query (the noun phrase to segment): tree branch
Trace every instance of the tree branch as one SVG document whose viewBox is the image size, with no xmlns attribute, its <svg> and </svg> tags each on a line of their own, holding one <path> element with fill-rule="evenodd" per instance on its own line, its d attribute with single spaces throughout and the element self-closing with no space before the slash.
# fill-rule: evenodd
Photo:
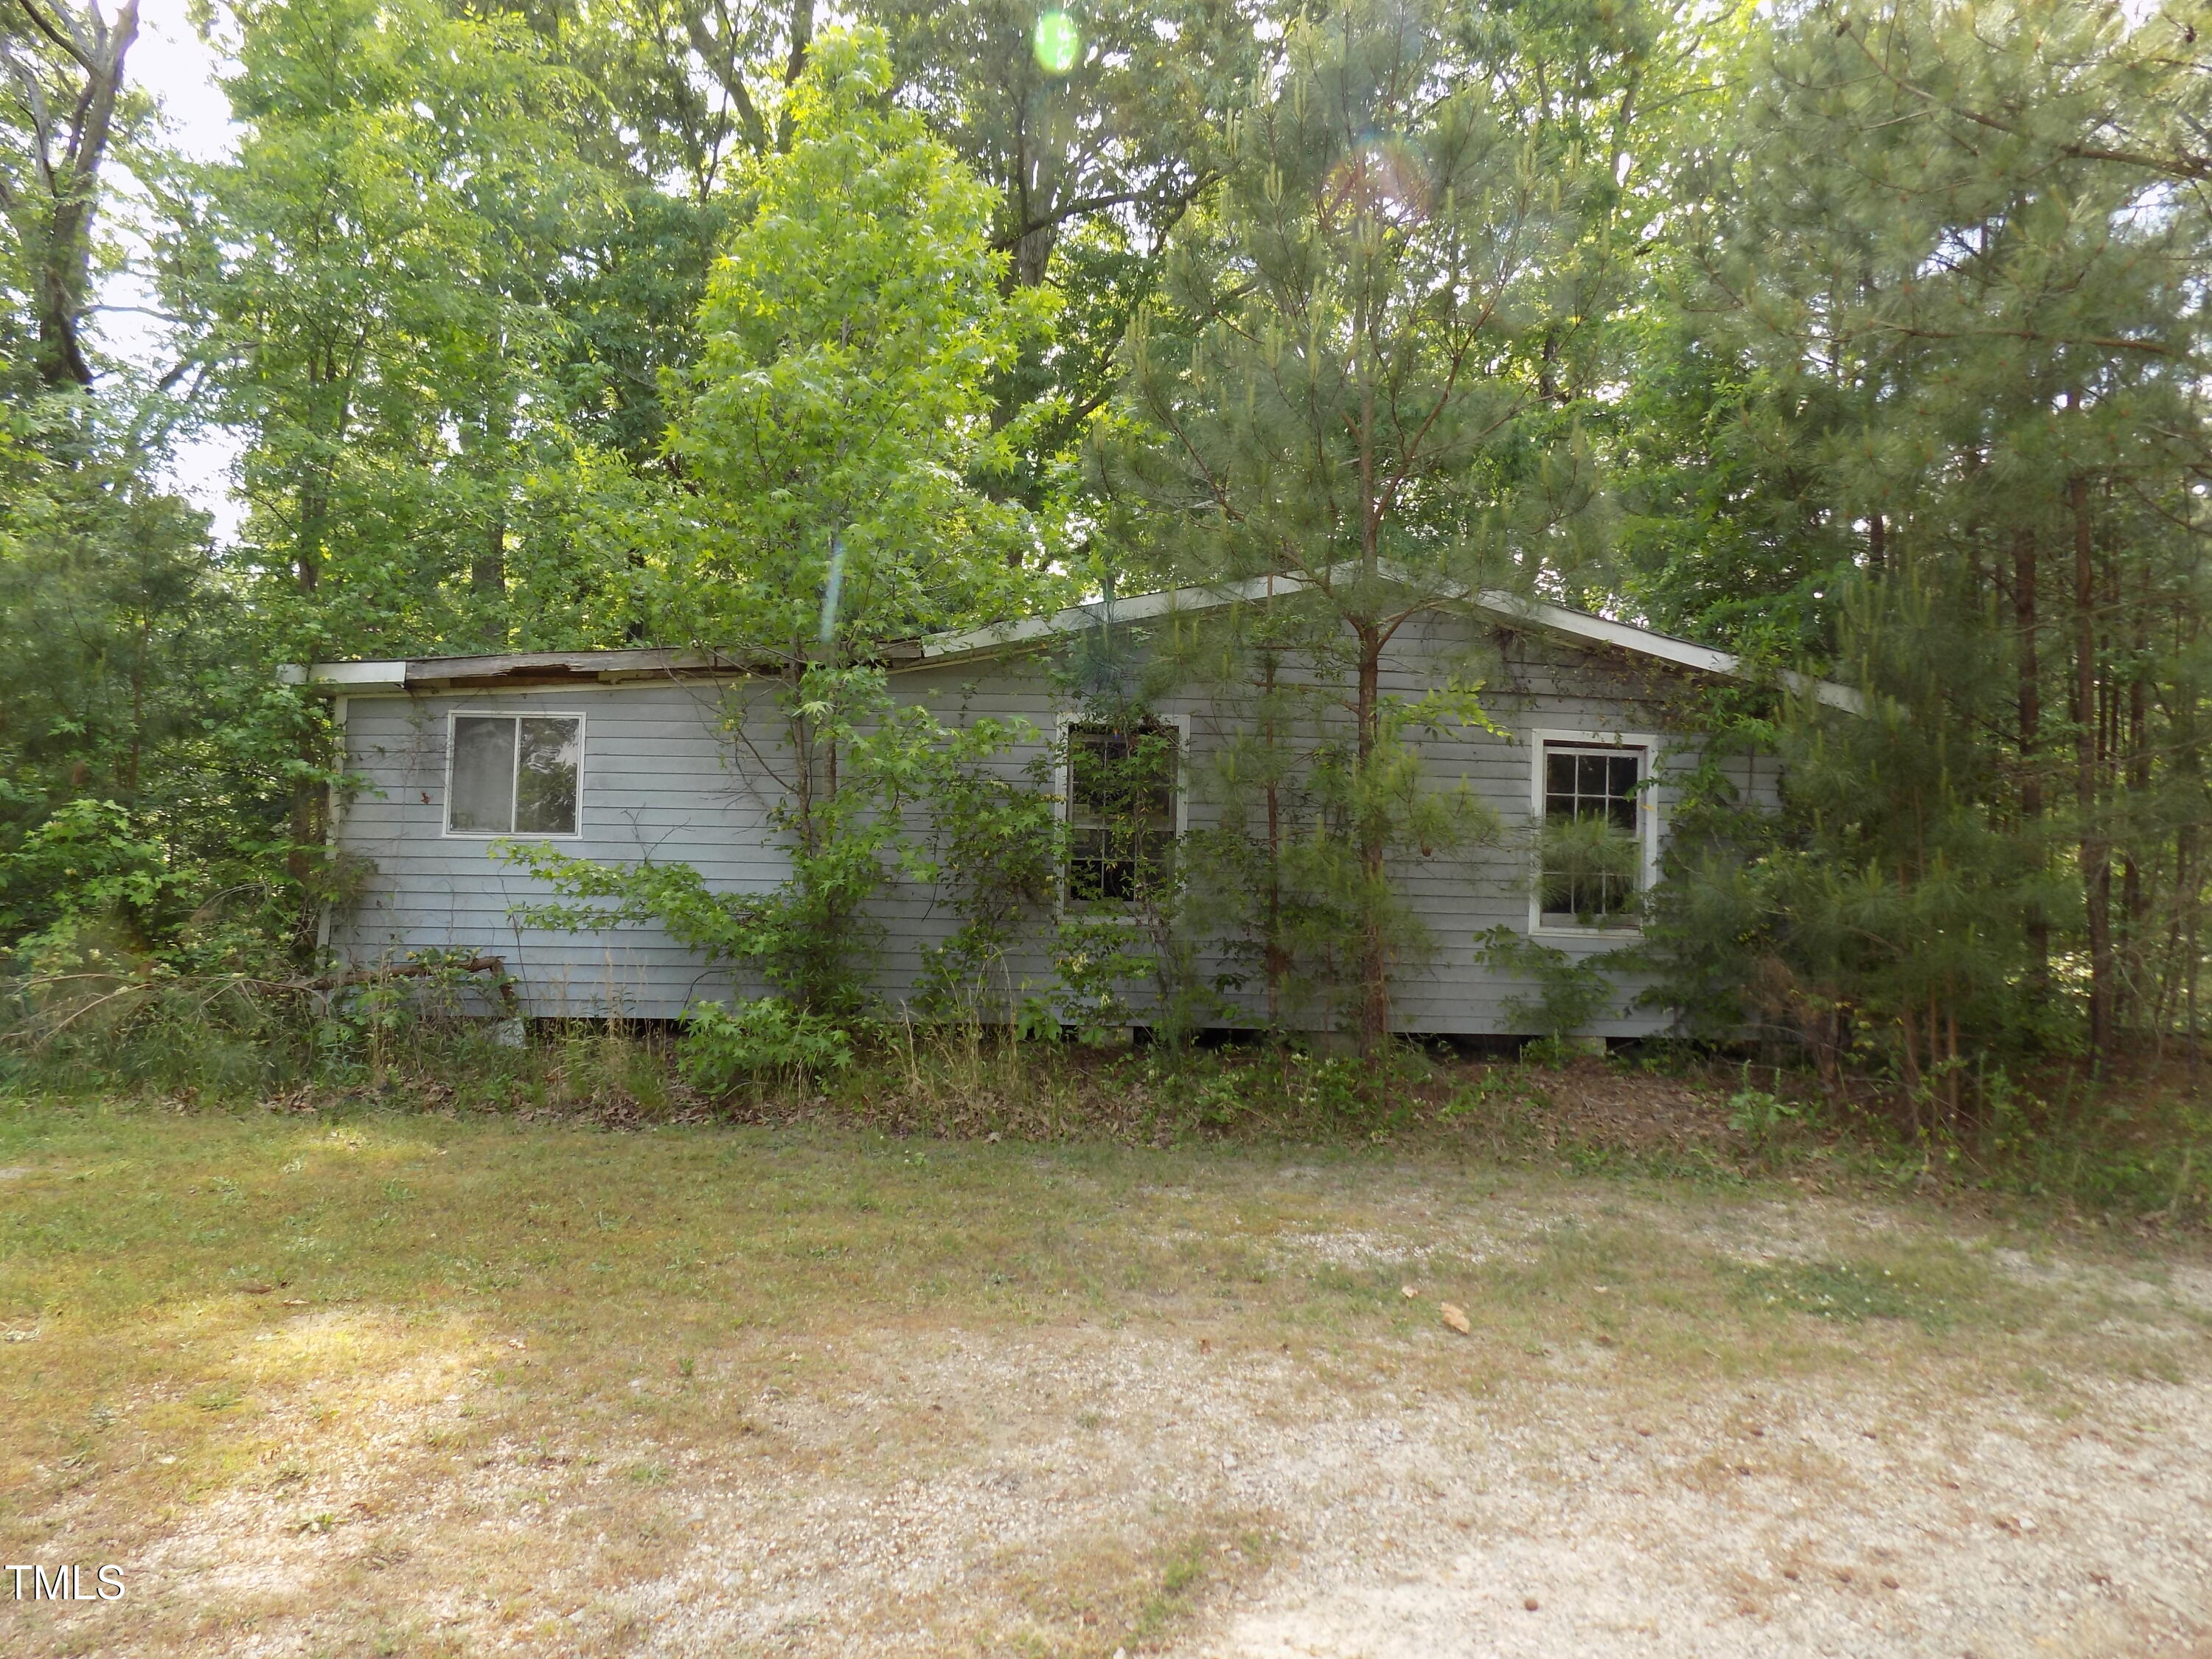
<svg viewBox="0 0 2212 1659">
<path fill-rule="evenodd" d="M 743 82 L 736 63 L 734 46 L 718 40 L 707 27 L 704 18 L 695 14 L 687 18 L 687 32 L 691 45 L 735 106 L 749 144 L 757 155 L 764 154 L 769 145 L 765 125 Z M 726 12 L 722 16 L 726 30 L 729 24 Z"/>
<path fill-rule="evenodd" d="M 2108 162 L 2139 167 L 2177 178 L 2199 181 L 2212 181 L 2212 159 L 2180 153 L 2162 156 L 2148 151 L 2120 149 L 2075 143 L 2055 145 L 2058 153 L 2069 158 Z M 2018 123 L 1952 102 L 1923 88 L 1896 71 L 1859 36 L 1856 25 L 1848 21 L 1837 33 L 1849 36 L 1877 73 L 1894 87 L 1932 107 L 1941 109 L 1969 122 L 2017 138 L 2029 137 Z"/>
<path fill-rule="evenodd" d="M 32 0 L 18 0 L 18 4 L 36 29 L 89 73 L 94 67 L 92 58 L 78 42 L 65 35 L 32 3 Z M 76 33 L 72 27 L 70 34 Z"/>
<path fill-rule="evenodd" d="M 1029 220 L 994 239 L 993 246 L 995 251 L 1009 252 L 1032 234 L 1061 225 L 1070 220 L 1116 206 L 1142 204 L 1152 207 L 1183 210 L 1218 175 L 1210 173 L 1196 178 L 1186 189 L 1164 192 L 1131 190 L 1078 198 Z"/>
</svg>

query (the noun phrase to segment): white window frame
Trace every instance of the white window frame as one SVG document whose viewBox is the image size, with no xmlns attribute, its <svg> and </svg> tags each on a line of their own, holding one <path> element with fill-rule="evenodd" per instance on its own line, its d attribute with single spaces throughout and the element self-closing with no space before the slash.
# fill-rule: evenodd
<svg viewBox="0 0 2212 1659">
<path fill-rule="evenodd" d="M 446 750 L 442 797 L 439 805 L 442 838 L 483 842 L 522 837 L 533 840 L 577 841 L 584 839 L 584 797 L 588 719 L 583 712 L 535 708 L 514 710 L 456 707 L 447 711 Z M 576 801 L 576 829 L 568 832 L 534 832 L 458 830 L 452 827 L 453 769 L 455 750 L 455 725 L 459 718 L 511 719 L 535 718 L 574 720 L 578 726 Z M 518 779 L 510 776 L 510 805 L 511 812 Z M 514 763 L 519 772 L 520 749 L 518 729 Z"/>
<path fill-rule="evenodd" d="M 1532 837 L 1527 933 L 1534 937 L 1618 938 L 1641 936 L 1640 923 L 1609 927 L 1586 927 L 1547 923 L 1542 919 L 1542 879 L 1540 838 L 1546 819 L 1546 757 L 1551 745 L 1639 751 L 1639 783 L 1638 793 L 1638 823 L 1643 853 L 1638 896 L 1650 892 L 1658 879 L 1662 814 L 1656 797 L 1656 762 L 1662 739 L 1653 733 L 1550 730 L 1533 730 L 1529 734 L 1532 754 L 1530 771 L 1530 817 Z"/>
<path fill-rule="evenodd" d="M 1057 816 L 1064 830 L 1072 817 L 1071 730 L 1108 724 L 1096 717 L 1079 713 L 1062 712 L 1056 721 L 1054 777 Z M 1146 718 L 1151 725 L 1172 728 L 1176 733 L 1176 762 L 1175 784 L 1175 836 L 1179 847 L 1188 830 L 1188 772 L 1190 753 L 1190 715 L 1187 713 L 1152 714 Z M 1067 860 L 1063 855 L 1057 875 L 1054 891 L 1054 916 L 1068 915 Z M 1135 925 L 1140 919 L 1132 909 L 1113 910 L 1100 909 L 1080 912 L 1084 919 Z"/>
</svg>

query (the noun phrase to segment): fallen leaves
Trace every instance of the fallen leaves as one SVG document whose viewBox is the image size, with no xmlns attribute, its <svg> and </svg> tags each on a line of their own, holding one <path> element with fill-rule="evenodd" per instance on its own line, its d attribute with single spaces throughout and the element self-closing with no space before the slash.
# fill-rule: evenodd
<svg viewBox="0 0 2212 1659">
<path fill-rule="evenodd" d="M 1439 1310 L 1442 1323 L 1462 1336 L 1471 1334 L 1471 1323 L 1466 1312 L 1457 1305 L 1450 1303 L 1443 1303 Z"/>
</svg>

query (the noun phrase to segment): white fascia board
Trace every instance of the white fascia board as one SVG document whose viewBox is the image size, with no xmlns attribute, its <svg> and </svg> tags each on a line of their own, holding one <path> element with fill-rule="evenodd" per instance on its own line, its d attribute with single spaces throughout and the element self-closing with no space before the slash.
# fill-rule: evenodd
<svg viewBox="0 0 2212 1659">
<path fill-rule="evenodd" d="M 1735 678 L 1749 678 L 1740 657 L 1730 653 L 1569 608 L 1496 592 L 1486 592 L 1472 597 L 1474 604 L 1497 615 L 1525 621 L 1563 635 L 1586 639 L 1705 672 Z M 1863 692 L 1784 668 L 1778 672 L 1778 681 L 1792 693 L 1812 696 L 1820 703 L 1863 718 L 1869 711 Z"/>
<path fill-rule="evenodd" d="M 1139 622 L 1175 612 L 1198 612 L 1233 603 L 1294 594 L 1324 583 L 1353 580 L 1363 573 L 1356 562 L 1331 567 L 1315 580 L 1287 575 L 1256 577 L 1218 587 L 1189 586 L 1067 608 L 1055 614 L 928 637 L 921 641 L 921 665 L 984 655 L 1110 622 Z M 1496 590 L 1472 591 L 1454 585 L 1446 594 L 1504 620 L 1607 646 L 1702 672 L 1737 678 L 1747 678 L 1741 659 L 1734 653 L 1559 605 Z M 1778 677 L 1786 689 L 1863 718 L 1869 711 L 1864 695 L 1853 689 L 1784 669 Z M 1405 581 L 1404 574 L 1386 562 L 1376 572 L 1382 579 Z"/>
<path fill-rule="evenodd" d="M 304 674 L 304 683 L 314 686 L 341 689 L 348 692 L 398 691 L 405 689 L 408 665 L 405 660 L 319 663 L 310 665 Z M 300 679 L 290 679 L 285 683 L 301 684 Z"/>
<path fill-rule="evenodd" d="M 1863 718 L 1869 716 L 1870 706 L 1864 694 L 1853 688 L 1807 676 L 1795 671 L 1782 670 L 1778 676 L 1783 684 L 1791 691 L 1802 695 L 1808 692 L 1820 703 Z"/>
<path fill-rule="evenodd" d="M 1031 617 L 923 638 L 916 666 L 995 653 L 1018 646 L 1092 628 L 1103 623 L 1138 623 L 1178 612 L 1197 612 L 1241 601 L 1297 592 L 1310 585 L 1301 578 L 1279 575 L 1256 577 L 1218 587 L 1191 586 L 1097 601 L 1067 608 L 1049 616 Z"/>
<path fill-rule="evenodd" d="M 1731 653 L 1564 606 L 1494 590 L 1469 594 L 1469 602 L 1493 615 L 1664 660 L 1704 672 L 1730 676 L 1741 673 L 1740 659 Z"/>
<path fill-rule="evenodd" d="M 1675 664 L 1698 672 L 1736 678 L 1749 678 L 1738 655 L 1585 611 L 1495 590 L 1465 593 L 1468 602 L 1498 617 Z M 1820 703 L 1864 718 L 1869 711 L 1865 695 L 1854 689 L 1784 668 L 1777 673 L 1781 684 L 1795 694 L 1813 696 Z"/>
<path fill-rule="evenodd" d="M 1318 585 L 1358 577 L 1359 565 L 1347 562 L 1325 571 L 1316 580 L 1280 574 L 1255 577 L 1220 586 L 1188 586 L 1068 607 L 1055 613 L 931 636 L 919 641 L 919 655 L 898 666 L 921 666 L 985 656 L 1110 623 L 1141 623 L 1172 614 L 1201 612 L 1227 605 L 1297 594 Z M 743 663 L 694 653 L 621 651 L 459 659 L 410 665 L 408 661 L 336 662 L 280 667 L 280 684 L 312 685 L 354 693 L 404 692 L 410 683 L 410 666 L 463 673 L 495 667 L 509 670 L 532 663 L 598 668 L 604 680 L 661 676 L 672 671 L 743 673 Z M 1604 645 L 1705 673 L 1746 678 L 1741 659 L 1733 653 L 1565 606 L 1500 591 L 1455 588 L 1447 594 L 1503 620 Z M 1865 696 L 1850 688 L 1783 669 L 1778 678 L 1789 690 L 1863 718 L 1869 711 Z M 1387 564 L 1377 573 L 1386 580 L 1405 580 Z"/>
</svg>

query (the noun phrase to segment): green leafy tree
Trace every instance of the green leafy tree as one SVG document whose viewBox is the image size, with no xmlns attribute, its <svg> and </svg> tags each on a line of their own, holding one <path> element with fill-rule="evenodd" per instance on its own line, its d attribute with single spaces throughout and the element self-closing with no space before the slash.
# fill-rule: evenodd
<svg viewBox="0 0 2212 1659">
<path fill-rule="evenodd" d="M 1027 791 L 992 789 L 988 764 L 1010 744 L 1032 733 L 991 719 L 948 729 L 921 707 L 892 702 L 881 670 L 813 665 L 799 684 L 814 738 L 841 757 L 837 787 L 811 797 L 793 790 L 774 809 L 773 820 L 787 837 L 793 873 L 768 893 L 716 891 L 688 864 L 608 866 L 561 853 L 549 844 L 517 844 L 505 850 L 510 860 L 549 882 L 562 898 L 518 910 L 527 924 L 575 930 L 651 921 L 714 962 L 793 998 L 808 1015 L 848 1021 L 874 1000 L 873 963 L 882 929 L 867 906 L 894 878 L 927 884 L 950 872 L 969 924 L 948 947 L 951 959 L 985 970 L 1003 943 L 1007 893 L 976 894 L 977 884 L 997 878 L 1035 880 L 1038 864 L 1050 855 L 1049 802 Z M 908 808 L 937 816 L 936 835 L 926 841 L 907 822 Z M 731 708 L 731 725 L 742 729 L 750 713 L 742 696 Z"/>
<path fill-rule="evenodd" d="M 103 171 L 147 138 L 152 105 L 128 85 L 125 65 L 139 26 L 137 0 L 125 0 L 111 21 L 94 0 L 15 0 L 0 14 L 0 289 L 7 303 L 0 316 L 0 357 L 25 362 L 46 388 L 90 386 L 95 376 L 86 326 L 102 248 L 99 219 L 108 185 Z"/>
<path fill-rule="evenodd" d="M 757 161 L 743 182 L 750 210 L 715 266 L 701 319 L 705 343 L 668 441 L 687 489 L 665 523 L 657 631 L 767 659 L 781 666 L 793 833 L 802 858 L 835 858 L 847 811 L 837 797 L 853 775 L 840 750 L 856 711 L 842 707 L 844 668 L 873 656 L 884 641 L 1023 612 L 1047 591 L 1024 558 L 1047 531 L 1021 508 L 990 500 L 968 479 L 1004 438 L 992 425 L 989 378 L 1048 317 L 1036 296 L 1003 294 L 988 237 L 990 196 L 917 116 L 890 105 L 891 64 L 879 30 L 824 33 L 792 94 L 791 144 Z"/>
<path fill-rule="evenodd" d="M 890 31 L 901 74 L 902 94 L 994 192 L 991 242 L 1007 259 L 1004 281 L 1056 295 L 1061 324 L 1050 349 L 1034 340 L 994 379 L 994 421 L 1022 426 L 1011 453 L 983 477 L 994 493 L 1041 507 L 1060 487 L 1088 416 L 1108 399 L 1120 372 L 1117 358 L 1134 307 L 1155 290 L 1166 237 L 1217 173 L 1212 143 L 1221 119 L 1262 67 L 1255 15 L 1213 0 L 1058 8 L 1015 0 L 884 0 L 863 10 Z"/>
<path fill-rule="evenodd" d="M 822 35 L 795 89 L 792 147 L 760 161 L 744 182 L 751 210 L 715 266 L 702 318 L 706 343 L 669 441 L 690 492 L 670 533 L 660 633 L 773 654 L 796 673 L 810 662 L 848 659 L 885 640 L 1021 611 L 1038 592 L 1019 561 L 1044 530 L 1022 511 L 989 500 L 966 480 L 1001 435 L 991 428 L 988 378 L 1047 318 L 1043 305 L 1001 293 L 988 238 L 989 194 L 915 116 L 890 105 L 890 62 L 879 32 L 863 30 Z"/>
<path fill-rule="evenodd" d="M 604 180 L 563 143 L 557 117 L 586 95 L 519 24 L 453 14 L 433 3 L 311 0 L 309 3 L 239 7 L 240 70 L 226 85 L 244 132 L 237 158 L 179 180 L 167 277 L 176 307 L 198 328 L 198 356 L 222 416 L 249 434 L 242 471 L 250 560 L 295 653 L 497 647 L 514 635 L 509 561 L 550 483 L 586 465 L 559 417 L 562 333 L 550 305 L 580 213 L 601 195 Z"/>
<path fill-rule="evenodd" d="M 216 939 L 261 958 L 312 939 L 312 885 L 326 873 L 318 851 L 287 874 L 289 800 L 295 783 L 319 785 L 322 769 L 298 760 L 312 724 L 296 691 L 276 685 L 265 630 L 212 558 L 204 517 L 153 482 L 158 453 L 133 441 L 144 404 L 129 386 L 36 398 L 17 411 L 24 441 L 0 441 L 0 884 L 8 890 L 0 945 L 24 933 L 107 929 L 113 950 L 213 959 Z M 149 896 L 107 880 L 104 852 L 154 847 L 161 879 Z"/>
</svg>

